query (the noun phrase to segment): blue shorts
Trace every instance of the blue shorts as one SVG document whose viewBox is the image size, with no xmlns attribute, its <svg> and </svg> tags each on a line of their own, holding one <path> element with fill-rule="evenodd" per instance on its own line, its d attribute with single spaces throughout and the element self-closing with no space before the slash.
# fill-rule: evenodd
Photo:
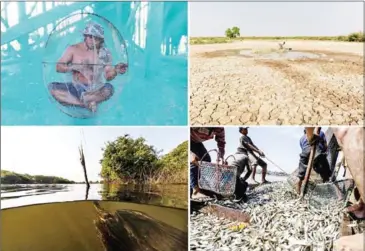
<svg viewBox="0 0 365 251">
<path fill-rule="evenodd" d="M 88 86 L 83 84 L 78 84 L 76 85 L 70 82 L 66 83 L 56 82 L 54 82 L 49 85 L 49 90 L 60 90 L 69 92 L 72 95 L 79 99 L 81 99 L 82 94 L 87 91 L 88 91 Z M 114 92 L 114 87 L 109 83 L 105 83 L 105 84 L 101 89 L 107 88 L 108 89 L 111 91 L 111 95 L 109 96 L 112 96 Z"/>
</svg>

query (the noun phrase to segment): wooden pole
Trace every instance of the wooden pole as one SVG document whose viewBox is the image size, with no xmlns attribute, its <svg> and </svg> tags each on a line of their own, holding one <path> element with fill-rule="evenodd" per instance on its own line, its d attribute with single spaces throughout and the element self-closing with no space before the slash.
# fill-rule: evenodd
<svg viewBox="0 0 365 251">
<path fill-rule="evenodd" d="M 316 151 L 316 144 L 315 144 L 311 146 L 311 150 L 309 158 L 308 165 L 306 170 L 306 174 L 304 180 L 304 184 L 301 195 L 301 199 L 304 198 L 305 194 L 306 194 L 310 177 L 314 162 L 314 159 Z M 314 135 L 312 130 L 307 130 L 307 132 L 309 131 L 311 132 L 307 134 L 307 139 L 309 143 L 312 139 L 313 139 Z M 316 128 L 316 133 L 319 137 L 319 128 Z"/>
<path fill-rule="evenodd" d="M 79 148 L 80 160 L 81 164 L 83 167 L 84 174 L 85 180 L 87 187 L 88 189 L 90 186 L 87 175 L 86 166 L 84 154 L 83 149 L 82 143 Z"/>
</svg>

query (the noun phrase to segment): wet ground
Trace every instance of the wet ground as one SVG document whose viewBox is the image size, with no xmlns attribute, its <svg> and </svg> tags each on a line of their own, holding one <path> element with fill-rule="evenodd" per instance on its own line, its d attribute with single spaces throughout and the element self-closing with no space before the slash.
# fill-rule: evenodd
<svg viewBox="0 0 365 251">
<path fill-rule="evenodd" d="M 293 59 L 291 60 L 300 59 L 307 59 L 324 57 L 327 55 L 323 54 L 319 54 L 307 52 L 288 50 L 274 50 L 266 52 L 264 51 L 262 52 L 258 51 L 258 52 L 250 50 L 242 50 L 238 52 L 241 55 L 253 58 L 268 59 Z"/>
<path fill-rule="evenodd" d="M 190 60 L 190 117 L 192 125 L 235 125 L 239 124 L 256 125 L 296 125 L 311 124 L 362 125 L 364 116 L 363 107 L 364 92 L 363 77 L 364 70 L 363 51 L 363 44 L 359 43 L 312 41 L 287 41 L 285 50 L 280 50 L 277 41 L 245 41 L 228 44 L 198 45 L 191 46 Z"/>
</svg>

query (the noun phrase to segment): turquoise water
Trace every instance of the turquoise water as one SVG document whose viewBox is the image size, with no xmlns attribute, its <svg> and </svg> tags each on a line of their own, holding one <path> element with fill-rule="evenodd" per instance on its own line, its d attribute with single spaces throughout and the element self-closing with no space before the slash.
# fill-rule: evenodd
<svg viewBox="0 0 365 251">
<path fill-rule="evenodd" d="M 16 2 L 2 4 L 2 19 L 8 23 L 2 25 L 1 54 L 1 87 L 2 125 L 187 125 L 187 117 L 187 2 L 153 2 L 149 3 L 117 2 L 107 2 L 47 3 Z M 65 41 L 72 44 L 82 37 L 77 31 L 80 25 L 88 18 L 86 14 L 77 14 L 82 18 L 67 28 L 65 34 L 61 34 L 52 44 L 45 45 L 52 31 L 63 18 L 80 13 L 94 13 L 110 22 L 121 35 L 126 45 L 127 56 L 117 50 L 115 37 L 111 37 L 106 43 L 110 48 L 115 60 L 126 60 L 129 66 L 128 71 L 125 75 L 117 77 L 111 82 L 115 88 L 116 92 L 109 100 L 101 104 L 96 116 L 84 119 L 71 117 L 60 110 L 59 105 L 51 98 L 47 89 L 47 83 L 61 78 L 55 73 L 50 73 L 54 66 L 51 61 L 55 60 L 61 56 L 66 47 Z M 50 62 L 48 66 L 41 63 L 46 60 Z"/>
</svg>

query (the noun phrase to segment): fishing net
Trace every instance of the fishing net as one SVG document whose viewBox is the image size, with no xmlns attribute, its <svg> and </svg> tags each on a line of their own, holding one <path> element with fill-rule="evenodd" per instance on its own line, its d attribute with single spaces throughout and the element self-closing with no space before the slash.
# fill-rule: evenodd
<svg viewBox="0 0 365 251">
<path fill-rule="evenodd" d="M 200 188 L 206 190 L 211 191 L 224 196 L 230 196 L 234 194 L 236 185 L 237 168 L 236 167 L 224 164 L 220 164 L 218 160 L 217 163 L 213 163 L 204 161 L 199 161 L 199 177 L 198 184 Z M 234 158 L 231 154 L 226 160 L 230 157 Z M 212 150 L 208 152 L 216 151 L 217 150 Z"/>
<path fill-rule="evenodd" d="M 320 176 L 314 171 L 312 171 L 311 174 L 310 178 L 308 182 L 308 191 L 313 190 L 316 185 L 322 183 L 322 180 Z M 297 168 L 293 173 L 288 176 L 287 181 L 290 186 L 291 186 L 294 191 L 296 187 L 296 185 L 299 180 L 298 176 L 299 168 Z"/>
<path fill-rule="evenodd" d="M 320 208 L 340 201 L 347 202 L 349 196 L 354 188 L 355 184 L 353 179 L 346 179 L 328 183 L 324 183 L 315 185 L 315 187 L 311 189 L 311 191 L 308 195 L 309 205 L 316 208 Z"/>
<path fill-rule="evenodd" d="M 305 198 L 308 202 L 310 206 L 317 208 L 321 208 L 343 201 L 345 204 L 348 199 L 349 194 L 351 193 L 354 188 L 354 183 L 353 179 L 346 179 L 340 180 L 333 182 L 323 183 L 323 182 L 319 174 L 318 174 L 313 170 L 309 179 L 307 187 L 307 193 L 305 196 Z M 296 185 L 299 180 L 297 177 L 298 169 L 297 169 L 287 178 L 287 182 L 290 187 L 295 191 Z"/>
<path fill-rule="evenodd" d="M 114 25 L 104 18 L 98 15 L 91 13 L 78 13 L 71 15 L 56 23 L 56 25 L 51 24 L 46 27 L 53 29 L 49 36 L 44 50 L 43 63 L 43 72 L 44 84 L 48 92 L 49 97 L 57 106 L 61 111 L 73 117 L 82 118 L 92 117 L 96 114 L 95 110 L 99 113 L 105 112 L 111 108 L 117 106 L 116 102 L 121 93 L 123 85 L 127 82 L 128 56 L 126 43 L 120 33 Z M 60 67 L 65 68 L 66 64 L 61 65 L 57 63 L 61 57 L 67 62 L 68 71 L 64 72 Z M 97 109 L 92 109 L 88 104 L 93 102 L 88 100 L 96 100 Z M 110 77 L 111 69 L 115 69 L 117 73 L 114 78 Z M 87 49 L 79 49 L 86 45 Z"/>
</svg>

